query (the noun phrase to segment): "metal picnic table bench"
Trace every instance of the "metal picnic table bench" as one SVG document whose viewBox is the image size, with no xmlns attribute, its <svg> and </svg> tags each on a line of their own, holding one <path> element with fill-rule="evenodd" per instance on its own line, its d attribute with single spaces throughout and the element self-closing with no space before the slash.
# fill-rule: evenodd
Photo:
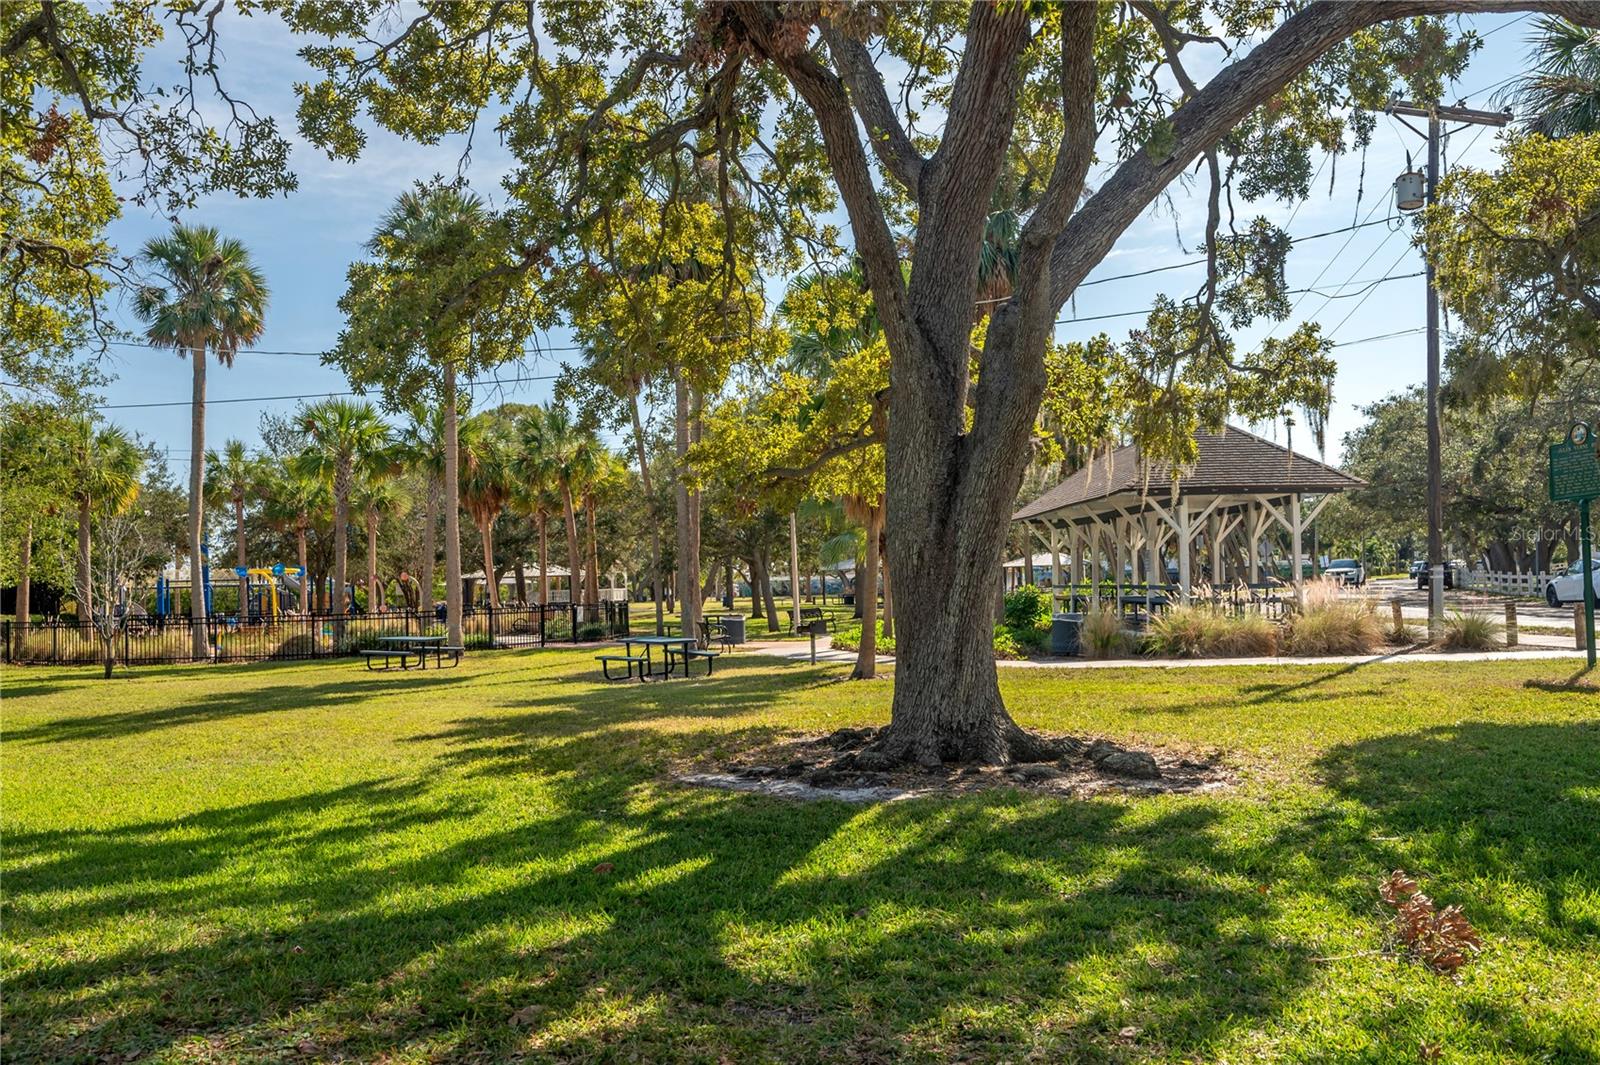
<svg viewBox="0 0 1600 1065">
<path fill-rule="evenodd" d="M 637 677 L 642 681 L 658 675 L 663 680 L 671 677 L 675 667 L 674 659 L 681 658 L 683 663 L 683 675 L 688 678 L 691 661 L 698 658 L 706 662 L 708 676 L 719 652 L 697 648 L 696 637 L 677 635 L 620 636 L 619 641 L 623 646 L 623 655 L 607 654 L 595 656 L 602 666 L 602 672 L 606 680 L 633 679 L 637 668 Z M 663 651 L 662 669 L 659 674 L 655 671 L 650 650 L 659 646 Z M 617 662 L 626 664 L 626 674 L 621 677 L 612 676 L 608 670 Z M 641 656 L 632 651 L 635 645 L 641 646 L 644 652 Z"/>
<path fill-rule="evenodd" d="M 411 658 L 415 655 L 417 668 L 426 670 L 429 656 L 433 656 L 435 668 L 443 668 L 448 655 L 451 665 L 458 665 L 464 652 L 463 647 L 445 645 L 445 636 L 409 635 L 380 636 L 377 641 L 383 646 L 373 649 L 363 649 L 358 652 L 365 660 L 368 671 L 388 671 L 394 659 L 398 659 L 401 671 L 411 669 Z M 383 664 L 375 670 L 374 663 L 380 660 Z"/>
</svg>

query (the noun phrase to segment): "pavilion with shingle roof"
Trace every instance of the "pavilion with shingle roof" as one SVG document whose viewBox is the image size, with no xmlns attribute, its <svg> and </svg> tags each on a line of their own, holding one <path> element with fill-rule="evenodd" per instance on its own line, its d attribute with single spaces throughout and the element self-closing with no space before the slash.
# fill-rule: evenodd
<svg viewBox="0 0 1600 1065">
<path fill-rule="evenodd" d="M 1011 519 L 1032 529 L 1052 556 L 1052 584 L 1063 585 L 1061 555 L 1065 548 L 1073 586 L 1095 572 L 1120 584 L 1130 566 L 1134 584 L 1165 584 L 1168 552 L 1176 557 L 1179 596 L 1187 603 L 1195 584 L 1195 550 L 1201 551 L 1203 574 L 1213 586 L 1261 582 L 1262 564 L 1280 534 L 1286 535 L 1295 585 L 1302 583 L 1304 531 L 1337 493 L 1362 486 L 1365 482 L 1315 459 L 1229 425 L 1220 432 L 1197 434 L 1198 458 L 1193 464 L 1176 469 L 1169 463 L 1147 463 L 1136 445 L 1125 446 L 1095 460 L 1016 512 Z"/>
</svg>

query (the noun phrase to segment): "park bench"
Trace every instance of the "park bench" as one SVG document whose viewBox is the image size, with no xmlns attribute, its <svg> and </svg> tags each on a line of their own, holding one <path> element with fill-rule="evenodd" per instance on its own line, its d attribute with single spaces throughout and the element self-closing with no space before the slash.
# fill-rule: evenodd
<svg viewBox="0 0 1600 1065">
<path fill-rule="evenodd" d="M 702 620 L 699 624 L 701 646 L 708 648 L 715 644 L 724 652 L 731 652 L 734 646 L 733 640 L 723 623 L 719 620 Z"/>
<path fill-rule="evenodd" d="M 399 659 L 399 669 L 406 670 L 410 668 L 409 662 L 412 655 L 418 655 L 418 664 L 421 665 L 421 654 L 408 648 L 390 647 L 374 649 L 364 649 L 357 651 L 365 660 L 367 671 L 388 671 L 394 659 Z M 374 663 L 379 659 L 383 660 L 381 667 L 375 668 Z"/>
<path fill-rule="evenodd" d="M 837 623 L 831 614 L 826 613 L 819 608 L 811 608 L 801 607 L 798 612 L 798 617 L 793 609 L 789 611 L 794 630 L 798 632 L 806 632 L 811 624 L 815 622 L 822 622 L 828 632 L 833 632 L 837 630 Z"/>
<path fill-rule="evenodd" d="M 711 676 L 715 658 L 719 657 L 722 652 L 708 650 L 689 647 L 679 648 L 669 648 L 665 648 L 666 662 L 666 676 L 670 677 L 675 667 L 674 660 L 681 655 L 684 659 L 684 677 L 690 676 L 690 664 L 695 659 L 705 660 L 707 666 L 706 675 Z"/>
<path fill-rule="evenodd" d="M 647 661 L 645 656 L 636 656 L 625 654 L 608 654 L 596 656 L 596 660 L 601 662 L 603 675 L 607 681 L 622 679 L 634 679 L 634 668 L 638 667 L 638 679 L 644 680 Z M 626 663 L 626 674 L 622 677 L 613 676 L 609 671 L 611 664 L 618 662 Z"/>
<path fill-rule="evenodd" d="M 429 648 L 424 647 L 420 654 L 433 656 L 436 667 L 440 668 L 444 667 L 444 661 L 447 656 L 451 659 L 451 666 L 459 665 L 465 650 L 464 646 L 454 646 L 443 645 Z"/>
</svg>

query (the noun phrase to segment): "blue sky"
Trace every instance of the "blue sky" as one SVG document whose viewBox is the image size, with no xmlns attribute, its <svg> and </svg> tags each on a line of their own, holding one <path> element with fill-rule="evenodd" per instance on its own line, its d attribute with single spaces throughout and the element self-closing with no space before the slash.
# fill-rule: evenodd
<svg viewBox="0 0 1600 1065">
<path fill-rule="evenodd" d="M 464 145 L 458 141 L 423 147 L 374 130 L 358 163 L 335 162 L 298 142 L 292 161 L 300 180 L 300 190 L 286 198 L 253 201 L 213 195 L 187 214 L 186 221 L 214 225 L 250 246 L 273 291 L 260 352 L 242 352 L 231 371 L 215 367 L 209 375 L 208 442 L 214 447 L 230 436 L 255 444 L 260 413 L 292 411 L 297 401 L 226 402 L 234 398 L 333 393 L 349 389 L 341 374 L 312 355 L 267 354 L 284 351 L 319 352 L 334 343 L 343 322 L 337 307 L 347 267 L 392 199 L 418 178 L 455 171 Z M 1301 318 L 1318 319 L 1340 344 L 1334 410 L 1329 423 L 1329 458 L 1338 460 L 1340 436 L 1361 423 L 1358 408 L 1423 379 L 1425 365 L 1422 333 L 1360 343 L 1348 342 L 1422 327 L 1425 293 L 1421 277 L 1362 288 L 1375 278 L 1421 270 L 1420 258 L 1409 246 L 1409 227 L 1377 225 L 1295 246 L 1289 261 L 1290 288 L 1316 287 L 1321 293 L 1300 297 L 1294 316 L 1276 330 L 1285 336 Z M 1300 205 L 1240 205 L 1241 218 L 1266 213 L 1300 236 L 1393 216 L 1389 184 L 1404 166 L 1406 151 L 1425 158 L 1425 146 L 1391 119 L 1382 118 L 1365 161 L 1351 154 L 1322 169 L 1311 199 Z M 106 416 L 165 448 L 176 475 L 187 471 L 189 367 L 170 352 L 118 345 L 107 368 L 117 376 L 106 392 Z M 223 77 L 234 91 L 293 128 L 293 83 L 312 76 L 296 54 L 299 43 L 272 17 L 228 20 Z M 1170 207 L 1152 211 L 1131 227 L 1090 280 L 1192 260 L 1204 205 L 1175 186 Z M 1520 67 L 1526 52 L 1527 16 L 1494 15 L 1466 21 L 1485 35 L 1485 44 L 1449 97 L 1487 108 L 1491 89 Z M 1198 266 L 1084 287 L 1062 315 L 1063 319 L 1146 309 L 1157 292 L 1186 295 L 1199 283 Z M 479 193 L 497 202 L 500 179 L 512 162 L 491 133 L 479 130 L 467 175 Z M 501 377 L 544 377 L 575 356 L 565 331 L 557 329 L 540 339 L 545 353 L 502 371 Z M 1474 128 L 1453 136 L 1446 153 L 1451 164 L 1492 165 L 1495 131 Z M 169 223 L 133 206 L 111 231 L 113 241 L 128 254 Z M 549 380 L 482 386 L 475 395 L 483 402 L 544 400 L 550 394 Z M 1102 329 L 1118 337 L 1140 317 L 1059 325 L 1061 339 L 1093 336 Z M 151 58 L 150 75 L 161 82 L 177 77 L 175 52 L 166 45 Z M 1303 430 L 1293 440 L 1302 451 L 1311 447 Z M 1241 346 L 1263 333 L 1241 333 Z"/>
</svg>

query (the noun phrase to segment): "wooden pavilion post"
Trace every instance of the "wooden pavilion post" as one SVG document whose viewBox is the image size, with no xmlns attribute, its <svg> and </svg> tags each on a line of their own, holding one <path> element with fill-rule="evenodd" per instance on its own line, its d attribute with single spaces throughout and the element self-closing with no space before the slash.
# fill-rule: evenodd
<svg viewBox="0 0 1600 1065">
<path fill-rule="evenodd" d="M 1214 593 L 1220 591 L 1223 585 L 1223 557 L 1221 535 L 1223 520 L 1220 512 L 1214 510 L 1208 521 L 1207 537 L 1211 556 L 1211 570 L 1210 579 Z"/>
<path fill-rule="evenodd" d="M 1193 534 L 1189 501 L 1186 497 L 1180 497 L 1176 505 L 1179 576 L 1179 591 L 1181 604 L 1188 605 L 1191 601 L 1191 551 Z"/>
<path fill-rule="evenodd" d="M 1154 513 L 1146 516 L 1146 533 L 1147 543 L 1146 557 L 1147 581 L 1149 585 L 1165 584 L 1165 575 L 1160 556 L 1161 535 L 1160 530 L 1160 520 Z M 1153 587 L 1148 594 L 1153 597 Z"/>
<path fill-rule="evenodd" d="M 1291 495 L 1289 504 L 1290 514 L 1290 523 L 1292 580 L 1295 587 L 1297 600 L 1302 599 L 1304 587 L 1303 574 L 1303 545 L 1302 541 L 1303 527 L 1301 509 L 1301 496 L 1298 492 Z"/>
</svg>

